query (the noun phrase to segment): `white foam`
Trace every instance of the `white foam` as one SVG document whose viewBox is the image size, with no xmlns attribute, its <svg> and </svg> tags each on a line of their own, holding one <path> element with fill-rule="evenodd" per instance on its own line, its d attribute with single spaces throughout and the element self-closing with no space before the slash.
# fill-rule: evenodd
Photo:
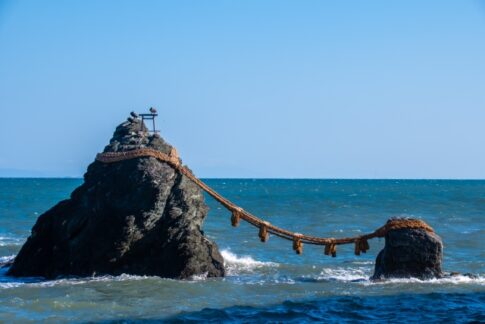
<svg viewBox="0 0 485 324">
<path fill-rule="evenodd" d="M 20 286 L 25 285 L 25 283 L 19 282 L 0 282 L 0 288 L 3 289 L 15 288 Z"/>
<path fill-rule="evenodd" d="M 353 261 L 350 263 L 357 265 L 372 265 L 376 262 L 369 260 L 367 261 Z"/>
<path fill-rule="evenodd" d="M 82 278 L 65 278 L 45 281 L 40 278 L 10 279 L 5 282 L 0 282 L 0 288 L 13 288 L 21 286 L 42 287 L 50 287 L 66 285 L 81 285 L 96 282 L 125 281 L 142 280 L 152 278 L 160 279 L 159 277 L 141 276 L 124 274 L 117 276 L 108 276 L 110 275 Z M 238 256 L 227 249 L 220 251 L 224 259 L 224 265 L 228 275 L 233 276 L 253 273 L 259 270 L 278 267 L 279 263 L 258 261 L 249 256 Z M 188 278 L 192 281 L 202 281 L 207 279 L 208 273 L 197 275 Z M 1 257 L 0 261 L 5 262 L 11 260 L 16 256 L 12 255 L 12 256 Z"/>
<path fill-rule="evenodd" d="M 13 260 L 15 257 L 15 255 L 12 255 L 8 256 L 4 256 L 0 257 L 0 263 L 6 263 Z"/>
<path fill-rule="evenodd" d="M 197 275 L 193 275 L 189 277 L 189 280 L 194 281 L 202 281 L 207 279 L 208 277 L 208 272 L 205 272 L 205 273 Z"/>
<path fill-rule="evenodd" d="M 0 236 L 0 247 L 5 246 L 17 246 L 22 245 L 23 241 L 23 239 L 17 238 L 10 236 Z"/>
<path fill-rule="evenodd" d="M 359 267 L 357 268 L 324 268 L 321 272 L 316 279 L 319 280 L 333 280 L 347 282 L 359 280 L 368 280 L 369 276 L 369 268 Z"/>
<path fill-rule="evenodd" d="M 265 268 L 278 267 L 279 265 L 278 263 L 270 262 L 263 262 L 255 260 L 250 256 L 238 256 L 230 251 L 225 249 L 221 251 L 221 253 L 224 259 L 224 265 L 228 275 L 238 275 L 242 273 L 252 273 L 258 269 Z"/>
<path fill-rule="evenodd" d="M 365 284 L 377 285 L 400 284 L 405 284 L 410 283 L 417 284 L 432 284 L 436 285 L 451 284 L 455 285 L 464 284 L 472 284 L 485 285 L 485 277 L 483 276 L 472 277 L 464 275 L 457 275 L 443 278 L 422 280 L 417 278 L 401 278 L 389 279 L 377 281 L 370 281 Z"/>
<path fill-rule="evenodd" d="M 485 285 L 485 277 L 481 275 L 474 277 L 463 275 L 459 275 L 447 277 L 446 278 L 422 280 L 417 278 L 400 278 L 371 281 L 370 278 L 372 274 L 372 269 L 365 267 L 358 267 L 356 268 L 324 268 L 321 272 L 315 279 L 318 280 L 332 280 L 344 282 L 351 282 L 356 281 L 361 284 L 368 285 L 382 285 L 405 284 L 421 284 L 444 285 L 450 284 L 454 285 L 467 284 L 472 284 Z"/>
<path fill-rule="evenodd" d="M 0 282 L 0 288 L 8 289 L 9 288 L 14 288 L 22 286 L 31 287 L 51 287 L 69 285 L 80 285 L 98 282 L 126 281 L 144 280 L 152 278 L 161 279 L 158 277 L 146 276 L 130 275 L 126 274 L 122 274 L 118 276 L 112 276 L 108 275 L 96 277 L 80 278 L 65 278 L 53 280 L 45 280 L 41 278 L 34 278 L 14 279 L 4 282 Z"/>
</svg>

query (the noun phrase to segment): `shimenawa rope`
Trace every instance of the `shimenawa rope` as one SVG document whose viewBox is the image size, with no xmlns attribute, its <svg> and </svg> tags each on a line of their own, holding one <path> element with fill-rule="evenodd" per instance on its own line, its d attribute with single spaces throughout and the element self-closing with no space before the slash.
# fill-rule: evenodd
<svg viewBox="0 0 485 324">
<path fill-rule="evenodd" d="M 293 242 L 293 250 L 298 254 L 302 254 L 303 250 L 303 243 L 325 246 L 324 253 L 326 255 L 336 256 L 336 246 L 344 244 L 355 244 L 354 254 L 366 253 L 369 248 L 368 240 L 377 237 L 385 237 L 386 233 L 391 230 L 407 228 L 418 229 L 422 229 L 429 232 L 434 232 L 432 228 L 422 220 L 414 219 L 398 219 L 390 220 L 383 226 L 371 233 L 355 237 L 340 238 L 318 237 L 306 235 L 285 230 L 259 218 L 238 206 L 222 196 L 198 178 L 187 168 L 181 164 L 176 148 L 172 148 L 170 154 L 166 154 L 157 150 L 146 148 L 142 148 L 128 151 L 114 152 L 106 152 L 97 154 L 96 160 L 103 163 L 113 163 L 136 158 L 153 157 L 160 161 L 165 162 L 187 177 L 221 204 L 232 213 L 231 218 L 231 224 L 235 227 L 239 225 L 241 219 L 258 228 L 259 228 L 259 237 L 262 242 L 266 242 L 269 237 L 269 233 L 282 238 Z"/>
</svg>

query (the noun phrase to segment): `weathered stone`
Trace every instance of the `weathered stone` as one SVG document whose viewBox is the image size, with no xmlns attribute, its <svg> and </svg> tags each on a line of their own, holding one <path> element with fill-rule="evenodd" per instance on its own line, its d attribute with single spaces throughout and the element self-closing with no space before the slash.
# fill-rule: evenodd
<svg viewBox="0 0 485 324">
<path fill-rule="evenodd" d="M 401 278 L 406 278 L 413 277 L 421 279 L 439 278 L 443 276 L 442 267 L 442 263 L 443 245 L 440 237 L 434 233 L 421 229 L 395 229 L 388 232 L 385 237 L 385 248 L 381 250 L 376 259 L 375 270 L 372 279 Z"/>
<path fill-rule="evenodd" d="M 15 259 L 7 274 L 15 276 L 41 276 L 49 278 L 69 275 L 86 276 L 106 274 L 118 275 L 124 273 L 142 275 L 153 275 L 171 278 L 188 278 L 193 275 L 224 276 L 223 260 L 216 245 L 205 237 L 201 228 L 208 211 L 202 192 L 195 184 L 168 165 L 151 157 L 144 157 L 111 164 L 106 164 L 96 161 L 89 166 L 82 185 L 72 192 L 70 199 L 62 201 L 39 217 L 30 236 Z M 169 153 L 173 148 L 158 136 L 149 135 L 145 126 L 140 120 L 134 119 L 118 126 L 105 152 L 115 152 L 147 147 Z"/>
</svg>

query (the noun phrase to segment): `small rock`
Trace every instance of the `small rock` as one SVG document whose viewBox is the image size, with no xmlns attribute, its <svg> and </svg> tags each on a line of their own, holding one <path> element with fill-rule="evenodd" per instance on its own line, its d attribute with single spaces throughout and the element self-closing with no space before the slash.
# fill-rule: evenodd
<svg viewBox="0 0 485 324">
<path fill-rule="evenodd" d="M 441 238 L 433 232 L 430 232 L 423 229 L 403 228 L 388 231 L 385 237 L 385 248 L 381 250 L 376 259 L 374 275 L 370 278 L 374 280 L 392 278 L 406 278 L 413 277 L 423 279 L 439 278 L 443 277 L 442 267 L 443 247 Z"/>
</svg>

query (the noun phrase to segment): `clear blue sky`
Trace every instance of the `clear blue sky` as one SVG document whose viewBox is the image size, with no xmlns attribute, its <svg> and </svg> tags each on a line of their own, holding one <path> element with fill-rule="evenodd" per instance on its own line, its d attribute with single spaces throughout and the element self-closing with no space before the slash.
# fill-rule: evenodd
<svg viewBox="0 0 485 324">
<path fill-rule="evenodd" d="M 201 177 L 369 178 L 485 178 L 485 3 L 481 1 L 280 1 L 0 1 L 0 175 L 80 176 L 111 137 L 115 126 L 124 120 L 131 110 L 142 111 L 153 105 L 161 112 L 162 136 L 177 147 L 183 159 Z"/>
</svg>

